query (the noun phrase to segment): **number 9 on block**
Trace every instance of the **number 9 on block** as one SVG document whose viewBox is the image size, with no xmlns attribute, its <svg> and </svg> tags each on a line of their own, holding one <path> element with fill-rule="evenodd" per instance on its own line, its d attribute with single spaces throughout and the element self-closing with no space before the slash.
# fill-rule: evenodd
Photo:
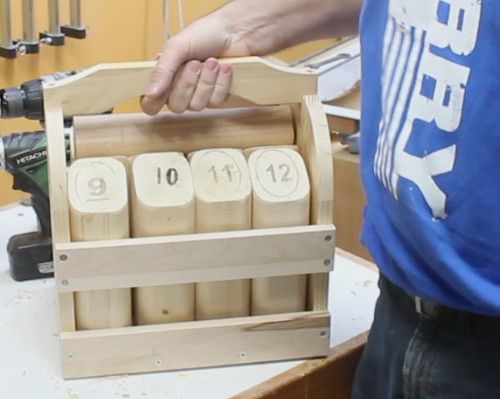
<svg viewBox="0 0 500 399">
<path fill-rule="evenodd" d="M 111 158 L 88 158 L 76 160 L 70 167 L 68 173 L 68 191 L 71 219 L 71 233 L 73 241 L 113 239 L 125 238 L 129 236 L 128 199 L 126 168 L 118 160 Z"/>
<path fill-rule="evenodd" d="M 71 237 L 73 241 L 84 241 L 129 238 L 129 226 L 127 180 L 126 169 L 124 165 L 114 158 L 88 158 L 75 161 L 70 167 L 68 173 L 68 189 L 71 229 Z M 127 288 L 117 289 L 84 291 L 75 293 L 75 316 L 77 329 L 92 329 L 130 326 L 132 322 L 131 297 L 131 290 Z"/>
</svg>

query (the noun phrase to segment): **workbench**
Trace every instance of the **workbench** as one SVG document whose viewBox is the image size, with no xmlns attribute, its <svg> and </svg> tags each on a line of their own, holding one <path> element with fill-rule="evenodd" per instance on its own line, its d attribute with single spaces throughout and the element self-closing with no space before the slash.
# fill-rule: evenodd
<svg viewBox="0 0 500 399">
<path fill-rule="evenodd" d="M 10 278 L 6 248 L 10 235 L 36 230 L 36 218 L 31 208 L 20 204 L 0 209 L 0 398 L 39 399 L 49 399 L 67 398 L 74 399 L 97 398 L 155 398 L 220 399 L 230 397 L 302 363 L 302 361 L 290 361 L 251 365 L 133 375 L 63 381 L 59 356 L 56 293 L 53 279 L 45 279 L 23 282 L 16 282 Z M 372 321 L 374 304 L 378 293 L 377 283 L 378 273 L 344 253 L 339 252 L 336 257 L 334 271 L 330 274 L 331 294 L 329 300 L 329 308 L 332 314 L 332 330 L 330 345 L 335 346 L 368 329 Z"/>
</svg>

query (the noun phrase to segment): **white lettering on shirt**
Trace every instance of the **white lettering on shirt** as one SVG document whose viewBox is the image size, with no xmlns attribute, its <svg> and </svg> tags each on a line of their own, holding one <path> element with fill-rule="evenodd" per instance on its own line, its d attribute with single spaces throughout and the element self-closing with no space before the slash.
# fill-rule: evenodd
<svg viewBox="0 0 500 399">
<path fill-rule="evenodd" d="M 446 218 L 446 194 L 435 182 L 435 176 L 453 171 L 457 149 L 455 145 L 428 152 L 421 156 L 411 153 L 407 148 L 412 136 L 420 133 L 415 127 L 415 122 L 434 123 L 442 131 L 435 134 L 453 133 L 459 128 L 462 117 L 464 99 L 470 74 L 470 68 L 447 59 L 432 50 L 432 46 L 442 49 L 449 48 L 455 55 L 466 56 L 472 52 L 476 44 L 480 20 L 481 0 L 390 0 L 388 21 L 384 40 L 382 86 L 382 101 L 383 117 L 381 121 L 374 166 L 374 171 L 382 183 L 398 198 L 398 183 L 400 177 L 411 180 L 419 189 L 434 217 Z M 400 74 L 403 65 L 405 72 Z"/>
</svg>

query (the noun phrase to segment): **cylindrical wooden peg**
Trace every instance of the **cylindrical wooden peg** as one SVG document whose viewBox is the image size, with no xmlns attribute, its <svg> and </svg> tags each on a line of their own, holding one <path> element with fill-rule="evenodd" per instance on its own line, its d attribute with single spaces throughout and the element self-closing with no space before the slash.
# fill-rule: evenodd
<svg viewBox="0 0 500 399">
<path fill-rule="evenodd" d="M 112 158 L 88 158 L 75 161 L 70 167 L 68 173 L 68 192 L 70 212 L 71 234 L 72 241 L 86 241 L 95 240 L 118 239 L 129 237 L 129 223 L 126 167 L 117 160 Z M 75 292 L 76 329 L 91 329 L 121 327 L 132 325 L 131 296 L 131 289 L 113 289 L 111 290 L 98 290 L 79 292 Z"/>
<path fill-rule="evenodd" d="M 132 233 L 133 237 L 138 237 L 193 233 L 195 229 L 195 211 L 194 192 L 190 167 L 188 162 L 182 153 L 176 152 L 142 154 L 134 158 L 131 163 L 131 201 Z M 137 324 L 151 324 L 194 320 L 194 283 L 184 284 L 135 288 L 133 294 L 134 317 Z"/>
<path fill-rule="evenodd" d="M 253 200 L 252 225 L 254 229 L 261 228 L 282 227 L 309 224 L 310 194 L 310 186 L 306 166 L 298 152 L 288 148 L 268 148 L 253 151 L 248 160 L 250 174 L 253 187 Z M 303 275 L 291 276 L 252 279 L 252 301 L 251 310 L 253 315 L 304 311 L 306 303 L 306 284 L 307 276 Z"/>
<path fill-rule="evenodd" d="M 196 152 L 192 154 L 190 161 L 195 191 L 196 205 L 196 232 L 204 232 L 251 229 L 251 185 L 246 160 L 241 150 L 231 149 L 211 149 Z M 250 311 L 250 283 L 249 279 L 196 283 L 196 320 L 243 316 L 248 316 Z"/>
<path fill-rule="evenodd" d="M 187 112 L 181 115 L 165 112 L 153 117 L 142 114 L 123 114 L 80 116 L 74 117 L 74 150 L 76 158 L 102 156 L 131 155 L 154 152 L 179 151 L 187 153 L 208 148 L 221 148 L 232 147 L 245 148 L 266 145 L 291 144 L 294 140 L 294 128 L 290 106 L 273 106 L 267 107 L 228 109 L 212 109 L 201 112 Z"/>
</svg>

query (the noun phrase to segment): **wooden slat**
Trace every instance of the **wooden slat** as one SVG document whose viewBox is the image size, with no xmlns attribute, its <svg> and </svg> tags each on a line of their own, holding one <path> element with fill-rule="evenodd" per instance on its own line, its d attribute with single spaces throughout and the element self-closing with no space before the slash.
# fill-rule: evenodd
<svg viewBox="0 0 500 399">
<path fill-rule="evenodd" d="M 326 359 L 311 360 L 303 363 L 243 392 L 232 397 L 231 399 L 349 399 L 351 395 L 351 390 L 355 372 L 357 366 L 367 339 L 368 333 L 363 333 L 331 349 L 329 355 Z"/>
<path fill-rule="evenodd" d="M 355 254 L 338 247 L 337 246 L 335 251 L 336 255 L 340 256 L 354 262 L 359 265 L 363 266 L 379 274 L 379 270 L 376 264 L 365 259 Z"/>
<path fill-rule="evenodd" d="M 55 255 L 67 259 L 58 263 L 58 288 L 60 292 L 96 289 L 134 287 L 195 282 L 200 281 L 219 281 L 244 278 L 278 276 L 330 271 L 332 267 L 324 264 L 324 259 L 331 257 L 334 251 L 333 241 L 325 241 L 325 237 L 329 236 L 333 237 L 334 230 L 332 225 L 307 226 L 183 235 L 103 241 L 81 242 L 55 245 Z"/>
<path fill-rule="evenodd" d="M 51 92 L 56 96 L 58 103 L 62 105 L 66 115 L 72 115 L 95 114 L 105 112 L 124 100 L 144 94 L 149 83 L 154 62 L 137 62 L 133 63 L 116 63 L 96 65 L 72 77 L 55 82 L 44 84 L 45 93 Z M 230 90 L 230 94 L 247 100 L 257 105 L 269 105 L 298 103 L 304 94 L 311 94 L 316 92 L 316 76 L 312 70 L 301 68 L 290 68 L 278 65 L 274 65 L 258 57 L 243 57 L 222 59 L 221 63 L 229 63 L 233 65 L 234 75 Z"/>
<path fill-rule="evenodd" d="M 49 95 L 45 97 L 45 124 L 47 132 L 48 169 L 49 183 L 49 193 L 51 204 L 50 210 L 52 238 L 53 243 L 57 242 L 61 243 L 70 242 L 70 236 L 69 211 L 67 192 L 66 159 L 65 139 L 64 134 L 63 114 L 61 106 L 54 101 L 52 97 Z M 61 331 L 74 331 L 76 327 L 74 307 L 74 297 L 73 293 L 59 293 L 58 297 L 59 311 L 59 323 Z M 57 266 L 59 259 L 54 255 L 55 274 L 58 275 L 58 270 Z"/>
<path fill-rule="evenodd" d="M 201 112 L 189 112 L 179 115 L 167 112 L 163 112 L 154 117 L 150 117 L 144 114 L 121 114 L 82 116 L 74 118 L 74 137 L 76 158 L 100 156 L 131 155 L 152 152 L 177 151 L 188 153 L 198 150 L 212 148 L 245 148 L 258 146 L 292 144 L 295 138 L 294 129 L 290 106 L 279 106 L 205 110 Z"/>
<path fill-rule="evenodd" d="M 61 333 L 64 378 L 71 378 L 154 371 L 159 371 L 220 365 L 241 364 L 277 360 L 317 357 L 325 356 L 328 352 L 330 316 L 325 312 L 303 312 L 286 314 L 156 325 L 104 330 L 97 330 Z"/>
<path fill-rule="evenodd" d="M 49 94 L 45 99 L 45 123 L 47 134 L 48 167 L 49 185 L 49 194 L 51 202 L 51 212 L 52 236 L 53 242 L 70 242 L 70 237 L 69 214 L 67 190 L 66 161 L 65 136 L 62 109 L 60 104 L 56 104 L 52 101 L 52 97 Z"/>
<path fill-rule="evenodd" d="M 333 192 L 333 163 L 331 143 L 327 120 L 320 101 L 317 96 L 304 96 L 301 115 L 300 125 L 297 132 L 297 143 L 304 158 L 308 166 L 311 182 L 312 197 L 311 210 L 311 224 L 317 224 L 333 223 L 333 204 L 334 199 Z"/>
<path fill-rule="evenodd" d="M 76 329 L 75 307 L 74 292 L 65 292 L 63 293 L 58 293 L 59 317 L 59 326 L 61 331 L 66 332 L 75 331 Z"/>
<path fill-rule="evenodd" d="M 304 96 L 301 108 L 301 114 L 300 123 L 297 130 L 297 143 L 308 167 L 311 184 L 311 224 L 317 224 L 333 223 L 334 204 L 333 199 L 333 167 L 331 143 L 327 120 L 320 101 L 317 96 Z M 328 274 L 309 275 L 308 294 L 308 307 L 312 310 L 327 310 L 328 284 Z M 333 256 L 331 262 L 333 263 Z"/>
</svg>

